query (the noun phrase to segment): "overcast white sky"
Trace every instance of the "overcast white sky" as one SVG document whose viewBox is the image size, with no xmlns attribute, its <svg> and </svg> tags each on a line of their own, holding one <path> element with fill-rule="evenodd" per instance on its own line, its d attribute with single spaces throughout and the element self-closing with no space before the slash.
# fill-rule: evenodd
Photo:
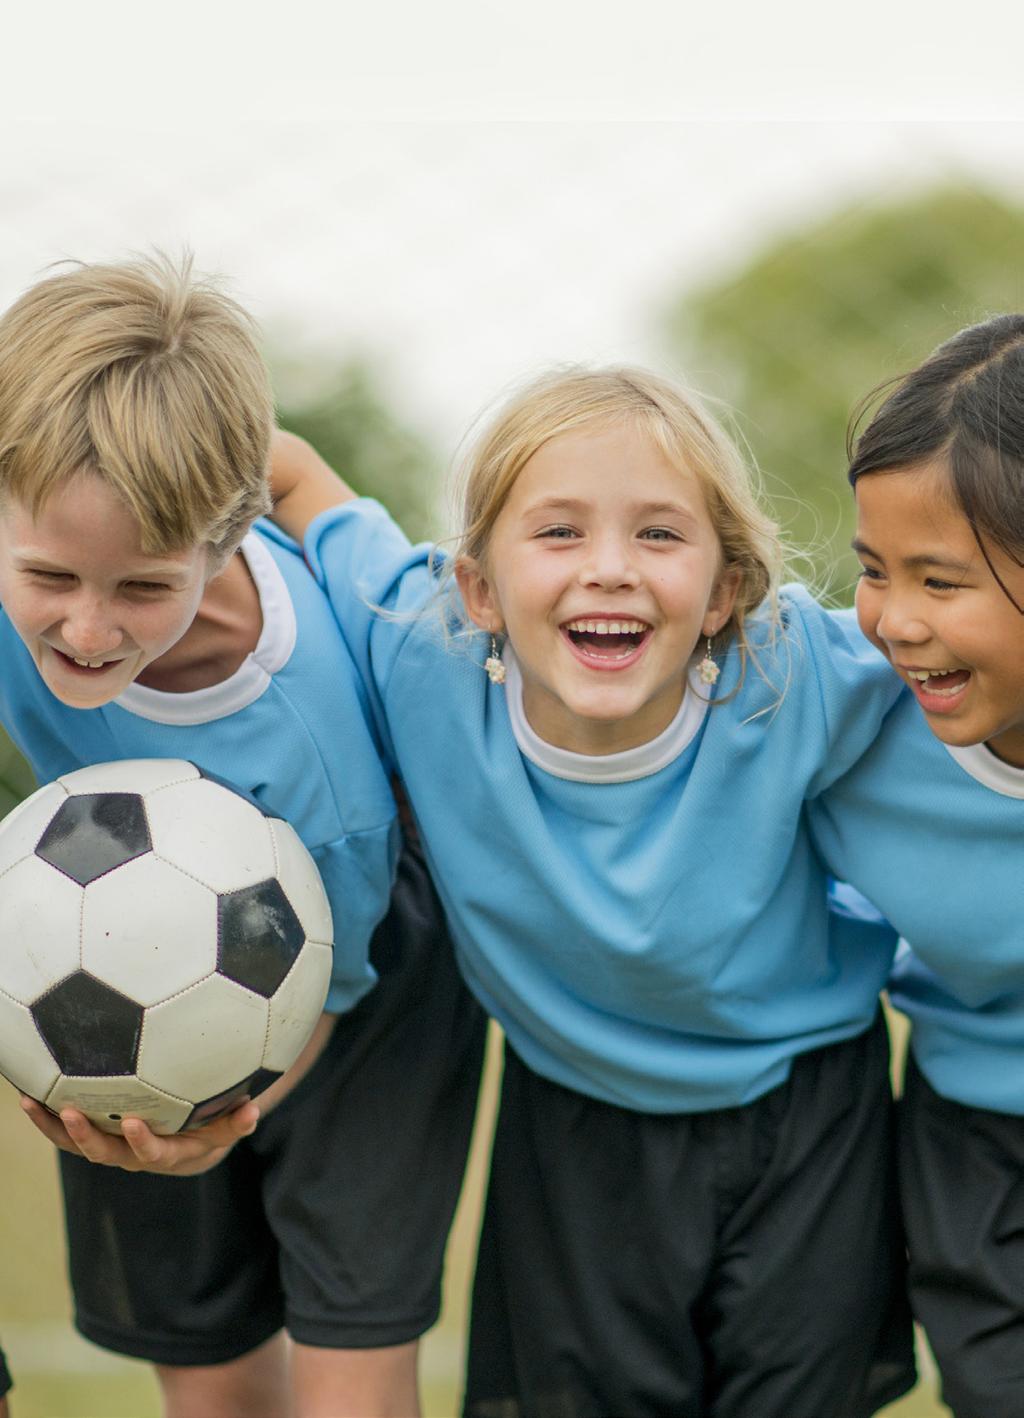
<svg viewBox="0 0 1024 1418">
<path fill-rule="evenodd" d="M 832 206 L 961 174 L 1018 192 L 1024 184 L 1024 98 L 1019 76 L 1022 7 L 977 0 L 968 7 L 870 1 L 826 24 L 826 6 L 797 0 L 775 6 L 631 0 L 605 12 L 594 0 L 465 0 L 401 6 L 177 0 L 173 6 L 58 0 L 5 16 L 0 111 L 0 300 L 5 303 L 54 259 L 115 257 L 135 248 L 192 246 L 201 267 L 225 273 L 280 346 L 365 352 L 389 381 L 395 403 L 449 448 L 481 404 L 511 380 L 552 359 L 659 358 L 658 319 L 666 299 L 683 287 L 728 270 L 767 235 Z"/>
</svg>

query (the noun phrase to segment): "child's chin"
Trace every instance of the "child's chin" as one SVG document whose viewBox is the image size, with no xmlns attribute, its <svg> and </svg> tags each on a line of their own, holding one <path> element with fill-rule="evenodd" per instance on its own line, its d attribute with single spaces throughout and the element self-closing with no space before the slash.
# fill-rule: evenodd
<svg viewBox="0 0 1024 1418">
<path fill-rule="evenodd" d="M 939 741 L 953 748 L 965 748 L 984 741 L 984 736 L 962 723 L 958 723 L 950 718 L 923 710 L 928 728 Z"/>
<path fill-rule="evenodd" d="M 98 708 L 110 702 L 121 692 L 122 685 L 103 685 L 84 682 L 79 686 L 70 685 L 62 680 L 58 681 L 52 676 L 43 676 L 48 688 L 60 702 L 71 708 L 84 709 Z"/>
</svg>

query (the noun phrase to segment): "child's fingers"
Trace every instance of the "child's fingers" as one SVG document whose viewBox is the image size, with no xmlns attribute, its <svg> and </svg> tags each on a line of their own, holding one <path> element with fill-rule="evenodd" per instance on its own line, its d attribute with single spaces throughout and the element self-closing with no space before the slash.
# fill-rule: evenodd
<svg viewBox="0 0 1024 1418">
<path fill-rule="evenodd" d="M 259 1108 L 251 1102 L 195 1131 L 168 1136 L 156 1136 L 140 1119 L 126 1119 L 122 1126 L 123 1138 L 137 1160 L 146 1170 L 174 1172 L 180 1174 L 204 1170 L 218 1161 L 231 1146 L 254 1130 L 259 1117 Z"/>
<path fill-rule="evenodd" d="M 62 1121 L 33 1099 L 22 1095 L 20 1107 L 25 1114 L 37 1129 L 53 1144 L 63 1150 L 80 1155 L 78 1148 L 69 1135 Z"/>
<path fill-rule="evenodd" d="M 124 1137 L 101 1132 L 78 1110 L 68 1108 L 61 1111 L 60 1120 L 68 1135 L 82 1156 L 93 1163 L 118 1167 L 132 1171 L 140 1170 L 137 1158 Z"/>
<path fill-rule="evenodd" d="M 246 1103 L 230 1114 L 193 1132 L 167 1136 L 155 1135 L 141 1119 L 125 1119 L 121 1135 L 107 1134 L 94 1127 L 80 1111 L 68 1107 L 57 1118 L 31 1099 L 22 1098 L 22 1109 L 37 1128 L 53 1144 L 99 1165 L 113 1166 L 129 1171 L 147 1171 L 171 1175 L 186 1175 L 204 1171 L 215 1165 L 238 1140 L 253 1131 L 260 1116 L 256 1104 Z"/>
<path fill-rule="evenodd" d="M 154 1134 L 140 1119 L 126 1119 L 122 1126 L 122 1137 L 118 1140 L 130 1151 L 132 1169 L 181 1175 L 205 1168 L 194 1165 L 201 1162 L 210 1166 L 219 1161 L 226 1148 L 217 1146 L 208 1139 L 187 1135 L 162 1136 Z"/>
</svg>

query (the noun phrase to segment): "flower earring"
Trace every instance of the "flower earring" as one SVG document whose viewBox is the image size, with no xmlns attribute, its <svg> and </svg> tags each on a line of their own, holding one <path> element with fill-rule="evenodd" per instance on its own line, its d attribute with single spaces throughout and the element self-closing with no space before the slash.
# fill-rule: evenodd
<svg viewBox="0 0 1024 1418">
<path fill-rule="evenodd" d="M 491 653 L 484 663 L 484 667 L 491 683 L 498 685 L 504 684 L 506 677 L 506 668 L 501 659 L 495 635 L 492 633 L 490 638 L 491 644 Z"/>
<path fill-rule="evenodd" d="M 720 677 L 720 668 L 712 656 L 712 645 L 711 638 L 707 637 L 707 646 L 705 655 L 698 665 L 698 677 L 704 685 L 713 686 Z"/>
</svg>

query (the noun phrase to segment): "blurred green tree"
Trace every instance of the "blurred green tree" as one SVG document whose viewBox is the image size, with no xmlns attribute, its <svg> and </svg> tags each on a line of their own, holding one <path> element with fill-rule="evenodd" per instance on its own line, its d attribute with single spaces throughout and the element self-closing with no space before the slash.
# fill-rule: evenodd
<svg viewBox="0 0 1024 1418">
<path fill-rule="evenodd" d="M 423 438 L 400 422 L 377 391 L 374 378 L 364 364 L 355 361 L 314 370 L 305 378 L 301 366 L 283 367 L 280 380 L 287 392 L 279 393 L 278 420 L 281 426 L 308 439 L 320 453 L 358 492 L 380 498 L 413 541 L 439 534 L 436 506 L 440 469 L 436 453 Z"/>
<path fill-rule="evenodd" d="M 1024 306 L 1024 211 L 993 192 L 953 185 L 899 203 L 861 202 L 775 242 L 730 277 L 682 296 L 671 309 L 667 327 L 673 350 L 698 388 L 727 405 L 730 420 L 759 464 L 768 498 L 789 544 L 809 557 L 796 568 L 841 600 L 848 600 L 857 568 L 848 544 L 853 532 L 853 501 L 845 481 L 845 437 L 851 414 L 871 390 L 912 367 L 945 337 L 987 315 Z"/>
</svg>

